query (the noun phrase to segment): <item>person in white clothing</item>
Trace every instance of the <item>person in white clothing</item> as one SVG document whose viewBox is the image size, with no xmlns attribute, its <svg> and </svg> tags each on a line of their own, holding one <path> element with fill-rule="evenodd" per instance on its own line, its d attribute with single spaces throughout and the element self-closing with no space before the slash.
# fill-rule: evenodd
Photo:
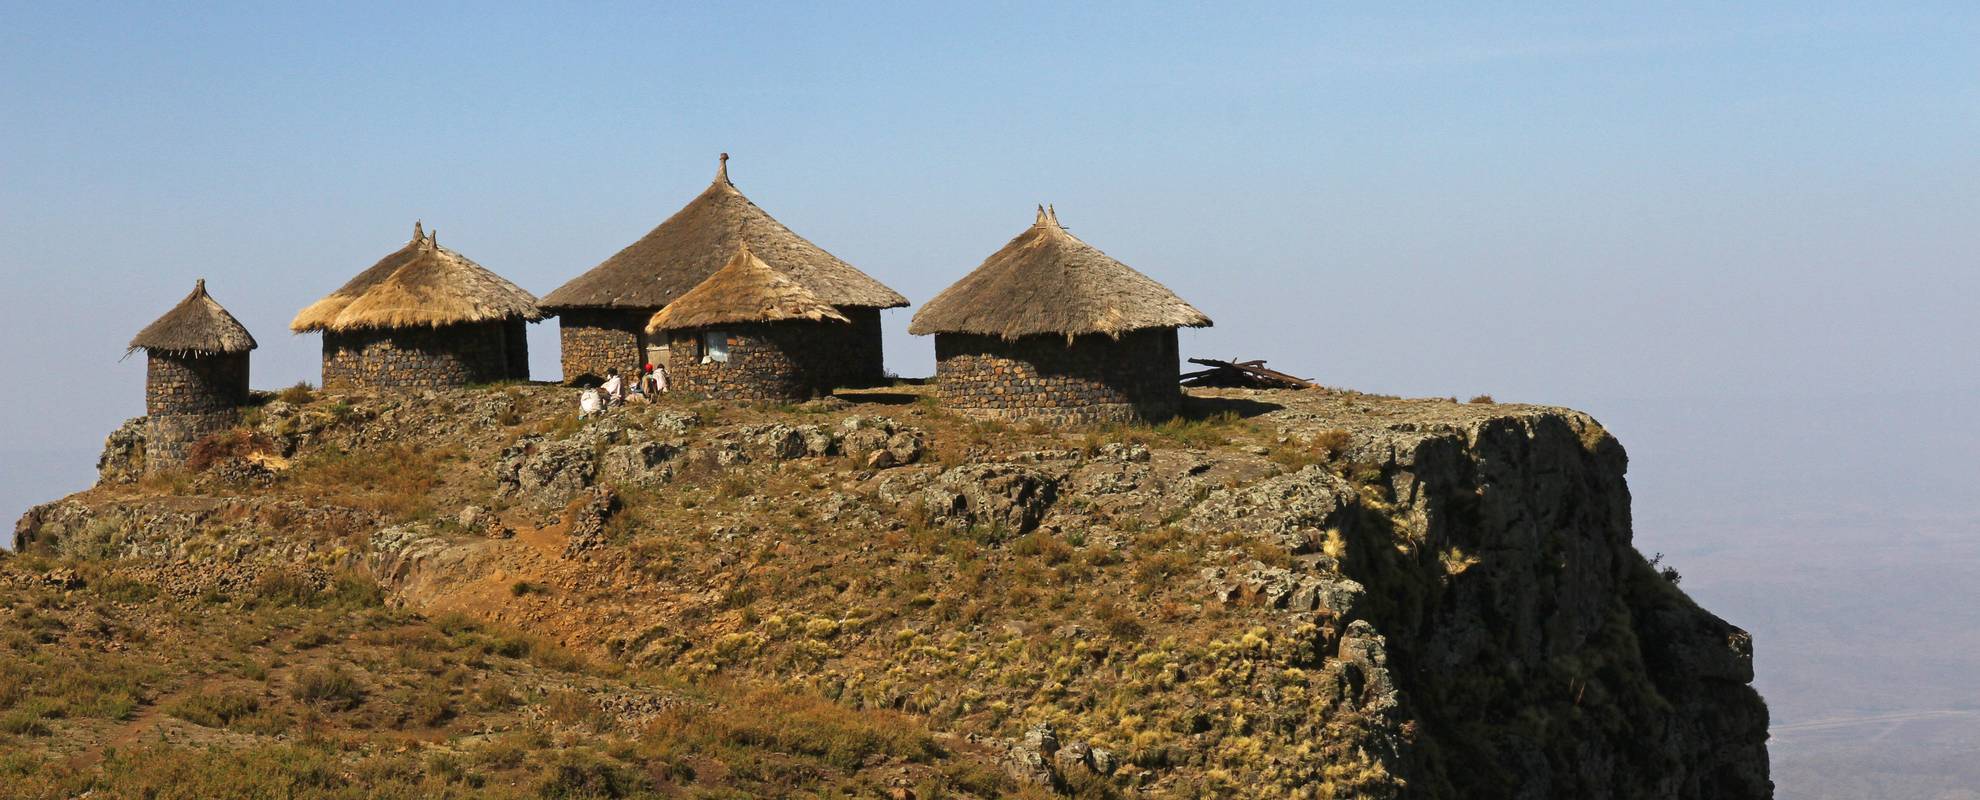
<svg viewBox="0 0 1980 800">
<path fill-rule="evenodd" d="M 601 388 L 605 400 L 612 405 L 619 405 L 623 403 L 625 394 L 625 381 L 616 368 L 610 368 L 608 372 L 608 376 Z"/>
<path fill-rule="evenodd" d="M 583 419 L 599 415 L 603 412 L 603 402 L 599 390 L 592 388 L 587 388 L 580 394 L 579 403 L 580 411 L 579 418 Z"/>
</svg>

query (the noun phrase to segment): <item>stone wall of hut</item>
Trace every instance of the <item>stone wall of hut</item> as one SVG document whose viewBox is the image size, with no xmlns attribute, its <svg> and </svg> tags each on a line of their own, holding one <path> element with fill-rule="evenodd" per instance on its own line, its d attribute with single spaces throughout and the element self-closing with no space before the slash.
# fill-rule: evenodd
<svg viewBox="0 0 1980 800">
<path fill-rule="evenodd" d="M 1165 419 L 1179 412 L 1181 397 L 1178 381 L 1180 364 L 1176 330 L 1168 327 L 1129 332 L 1116 339 L 1102 335 L 1085 335 L 1068 342 L 1064 336 L 1026 336 L 1010 342 L 994 335 L 937 334 L 937 394 L 945 405 L 975 416 L 1009 420 L 1034 420 L 1052 423 L 1086 423 Z"/>
<path fill-rule="evenodd" d="M 668 332 L 673 361 L 671 390 L 694 393 L 717 399 L 779 401 L 797 401 L 829 393 L 848 372 L 847 360 L 864 357 L 865 347 L 853 326 L 837 322 L 785 321 L 727 326 L 718 329 L 686 329 Z M 713 330 L 726 335 L 729 356 L 727 363 L 704 363 L 706 333 Z"/>
<path fill-rule="evenodd" d="M 526 338 L 512 328 L 512 321 L 495 321 L 430 327 L 426 326 L 324 333 L 323 382 L 325 389 L 342 390 L 357 388 L 435 388 L 527 378 Z"/>
<path fill-rule="evenodd" d="M 852 321 L 850 328 L 839 326 L 826 333 L 841 343 L 834 347 L 842 353 L 834 363 L 838 371 L 832 380 L 836 387 L 867 387 L 881 384 L 886 380 L 881 325 L 881 310 L 876 308 L 848 308 L 838 309 Z"/>
<path fill-rule="evenodd" d="M 503 330 L 507 377 L 512 380 L 528 380 L 530 372 L 527 333 L 528 322 L 520 317 L 503 322 Z"/>
<path fill-rule="evenodd" d="M 586 379 L 601 379 L 614 367 L 625 375 L 636 375 L 645 361 L 640 345 L 640 332 L 657 309 L 638 311 L 610 309 L 572 309 L 559 312 L 562 377 L 568 383 Z"/>
<path fill-rule="evenodd" d="M 182 464 L 195 443 L 209 435 L 231 428 L 238 419 L 238 409 L 247 403 L 249 392 L 249 357 L 247 353 L 206 355 L 153 353 L 148 356 L 146 395 L 145 462 L 147 471 Z"/>
</svg>

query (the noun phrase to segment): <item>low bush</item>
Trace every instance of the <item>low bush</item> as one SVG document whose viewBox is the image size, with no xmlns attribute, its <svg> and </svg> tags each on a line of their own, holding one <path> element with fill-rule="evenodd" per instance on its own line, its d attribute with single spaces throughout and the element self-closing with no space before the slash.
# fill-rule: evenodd
<svg viewBox="0 0 1980 800">
<path fill-rule="evenodd" d="M 255 695 L 236 690 L 224 690 L 210 693 L 203 693 L 182 698 L 169 704 L 164 710 L 169 715 L 202 726 L 214 728 L 223 728 L 260 710 L 260 699 Z"/>
<path fill-rule="evenodd" d="M 289 694 L 296 700 L 331 710 L 347 710 L 355 708 L 363 703 L 366 695 L 363 688 L 356 678 L 339 665 L 306 669 L 297 675 Z"/>
<path fill-rule="evenodd" d="M 312 403 L 316 398 L 315 388 L 307 382 L 299 382 L 291 386 L 283 389 L 276 393 L 276 399 L 286 403 L 298 405 Z"/>
<path fill-rule="evenodd" d="M 200 472 L 223 460 L 273 452 L 274 448 L 273 442 L 261 434 L 244 429 L 237 428 L 205 436 L 195 442 L 188 452 L 183 468 L 190 472 Z"/>
</svg>

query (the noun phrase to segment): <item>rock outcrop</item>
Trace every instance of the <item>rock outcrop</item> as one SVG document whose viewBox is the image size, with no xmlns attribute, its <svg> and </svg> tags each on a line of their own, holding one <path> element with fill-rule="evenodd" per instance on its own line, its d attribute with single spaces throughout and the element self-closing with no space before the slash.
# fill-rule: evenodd
<svg viewBox="0 0 1980 800">
<path fill-rule="evenodd" d="M 644 668 L 775 684 L 852 706 L 914 714 L 991 754 L 1005 779 L 1048 792 L 1143 792 L 1152 796 L 1769 798 L 1765 705 L 1753 689 L 1752 638 L 1693 603 L 1632 547 L 1624 449 L 1586 414 L 1544 407 L 1404 400 L 1343 392 L 1192 391 L 1188 423 L 1163 428 L 1023 430 L 962 419 L 929 405 L 836 400 L 792 410 L 636 406 L 581 423 L 562 389 L 518 387 L 271 404 L 249 415 L 244 439 L 271 443 L 255 477 L 211 472 L 136 482 L 131 424 L 108 440 L 97 489 L 35 508 L 15 526 L 17 548 L 64 558 L 146 560 L 163 582 L 239 585 L 258 569 L 370 572 L 405 606 L 492 615 Z"/>
</svg>

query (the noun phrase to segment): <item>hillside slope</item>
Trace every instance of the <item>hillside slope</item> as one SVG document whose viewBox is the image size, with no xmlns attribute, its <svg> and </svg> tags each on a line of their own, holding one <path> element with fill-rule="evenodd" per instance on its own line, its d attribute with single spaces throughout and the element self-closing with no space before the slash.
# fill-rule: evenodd
<svg viewBox="0 0 1980 800">
<path fill-rule="evenodd" d="M 1588 416 L 1560 409 L 1320 392 L 1193 391 L 1187 420 L 1156 427 L 1064 431 L 966 422 L 906 386 L 791 407 L 737 408 L 675 400 L 581 423 L 564 389 L 517 386 L 413 395 L 324 397 L 259 406 L 237 434 L 207 443 L 195 467 L 134 479 L 137 425 L 110 437 L 98 488 L 31 510 L 15 528 L 20 557 L 3 563 L 7 674 L 26 676 L 0 687 L 7 771 L 45 775 L 45 791 L 136 792 L 128 743 L 142 739 L 157 762 L 197 764 L 210 745 L 320 794 L 603 796 L 882 795 L 1768 798 L 1765 705 L 1753 691 L 1750 638 L 1689 601 L 1632 548 L 1624 450 Z M 191 696 L 225 698 L 239 714 L 174 713 Z M 300 680 L 347 680 L 357 698 L 317 698 Z M 79 664 L 115 686 L 50 689 Z"/>
</svg>

